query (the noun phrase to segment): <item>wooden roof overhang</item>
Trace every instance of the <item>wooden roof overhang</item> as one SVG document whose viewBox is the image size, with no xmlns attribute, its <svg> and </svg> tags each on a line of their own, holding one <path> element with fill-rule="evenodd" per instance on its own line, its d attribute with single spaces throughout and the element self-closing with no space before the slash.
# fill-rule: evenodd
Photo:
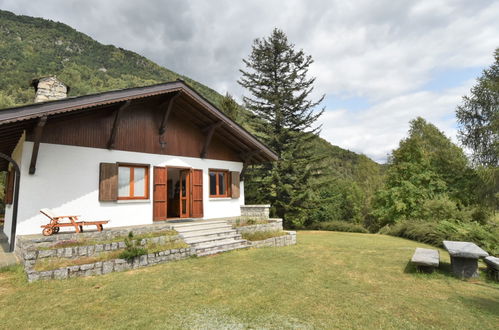
<svg viewBox="0 0 499 330">
<path fill-rule="evenodd" d="M 239 152 L 243 161 L 249 164 L 278 160 L 277 155 L 250 133 L 229 118 L 184 82 L 178 79 L 177 81 L 149 86 L 112 91 L 28 105 L 0 110 L 0 152 L 11 155 L 24 131 L 32 131 L 42 118 L 50 119 L 55 118 L 71 118 L 90 111 L 97 111 L 111 107 L 119 108 L 124 102 L 170 94 L 169 98 L 173 93 L 179 93 L 176 101 L 182 106 L 183 114 L 194 124 L 202 129 L 207 129 L 211 127 L 217 127 L 212 131 L 235 150 Z M 6 161 L 0 160 L 0 170 L 6 170 L 8 165 Z"/>
</svg>

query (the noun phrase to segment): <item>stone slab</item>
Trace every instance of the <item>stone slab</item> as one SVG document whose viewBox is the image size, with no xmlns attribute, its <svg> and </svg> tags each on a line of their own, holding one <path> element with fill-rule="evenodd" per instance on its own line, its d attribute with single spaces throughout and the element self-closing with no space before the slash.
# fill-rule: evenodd
<svg viewBox="0 0 499 330">
<path fill-rule="evenodd" d="M 496 269 L 494 270 L 499 271 L 499 258 L 497 257 L 489 256 L 484 259 L 484 260 L 487 265 L 491 268 Z"/>
<path fill-rule="evenodd" d="M 489 256 L 489 254 L 474 243 L 470 242 L 452 241 L 443 241 L 444 246 L 451 256 L 451 257 L 476 259 Z"/>
<path fill-rule="evenodd" d="M 416 248 L 414 255 L 412 257 L 411 262 L 416 265 L 421 266 L 438 267 L 439 265 L 439 252 L 438 250 L 423 248 Z"/>
</svg>

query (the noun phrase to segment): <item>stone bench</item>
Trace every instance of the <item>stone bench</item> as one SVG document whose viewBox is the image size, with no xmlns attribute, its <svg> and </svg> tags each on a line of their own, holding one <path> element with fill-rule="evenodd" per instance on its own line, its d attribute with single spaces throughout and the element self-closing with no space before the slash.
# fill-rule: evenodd
<svg viewBox="0 0 499 330">
<path fill-rule="evenodd" d="M 418 270 L 426 273 L 430 273 L 439 266 L 439 251 L 437 250 L 422 248 L 416 248 L 414 255 L 412 256 L 411 263 L 417 266 Z"/>
<path fill-rule="evenodd" d="M 443 241 L 443 245 L 448 251 L 451 258 L 451 266 L 454 275 L 459 278 L 470 278 L 479 276 L 478 267 L 478 259 L 483 258 L 488 256 L 488 253 L 472 242 L 450 241 Z"/>
<path fill-rule="evenodd" d="M 487 265 L 488 271 L 490 276 L 497 281 L 499 281 L 499 258 L 497 257 L 489 256 L 484 259 L 484 260 Z"/>
</svg>

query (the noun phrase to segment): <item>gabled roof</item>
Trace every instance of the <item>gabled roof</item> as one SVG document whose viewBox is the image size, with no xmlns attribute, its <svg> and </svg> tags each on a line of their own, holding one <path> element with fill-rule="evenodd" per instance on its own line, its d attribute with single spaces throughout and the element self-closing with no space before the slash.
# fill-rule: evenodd
<svg viewBox="0 0 499 330">
<path fill-rule="evenodd" d="M 47 116 L 49 121 L 51 117 L 69 116 L 73 113 L 84 111 L 96 111 L 112 104 L 118 105 L 125 101 L 151 97 L 164 94 L 179 92 L 182 97 L 186 98 L 195 105 L 196 110 L 203 112 L 203 120 L 209 125 L 217 122 L 221 122 L 220 134 L 227 140 L 231 140 L 239 146 L 241 154 L 253 154 L 253 162 L 272 161 L 278 158 L 276 154 L 249 132 L 233 121 L 183 81 L 176 81 L 148 86 L 118 90 L 33 104 L 0 110 L 0 152 L 10 155 L 15 147 L 23 131 L 32 129 L 39 118 Z M 6 163 L 0 163 L 0 170 L 4 170 Z"/>
</svg>

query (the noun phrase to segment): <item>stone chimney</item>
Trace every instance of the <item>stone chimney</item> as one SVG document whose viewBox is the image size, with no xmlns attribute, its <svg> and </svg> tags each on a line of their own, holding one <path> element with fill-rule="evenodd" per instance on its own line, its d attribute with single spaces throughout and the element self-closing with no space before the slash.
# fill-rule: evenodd
<svg viewBox="0 0 499 330">
<path fill-rule="evenodd" d="M 35 103 L 62 99 L 66 98 L 69 91 L 69 86 L 67 86 L 63 83 L 58 80 L 55 76 L 51 77 L 46 77 L 33 80 L 31 85 L 35 88 L 35 93 L 36 93 L 34 101 Z"/>
</svg>

